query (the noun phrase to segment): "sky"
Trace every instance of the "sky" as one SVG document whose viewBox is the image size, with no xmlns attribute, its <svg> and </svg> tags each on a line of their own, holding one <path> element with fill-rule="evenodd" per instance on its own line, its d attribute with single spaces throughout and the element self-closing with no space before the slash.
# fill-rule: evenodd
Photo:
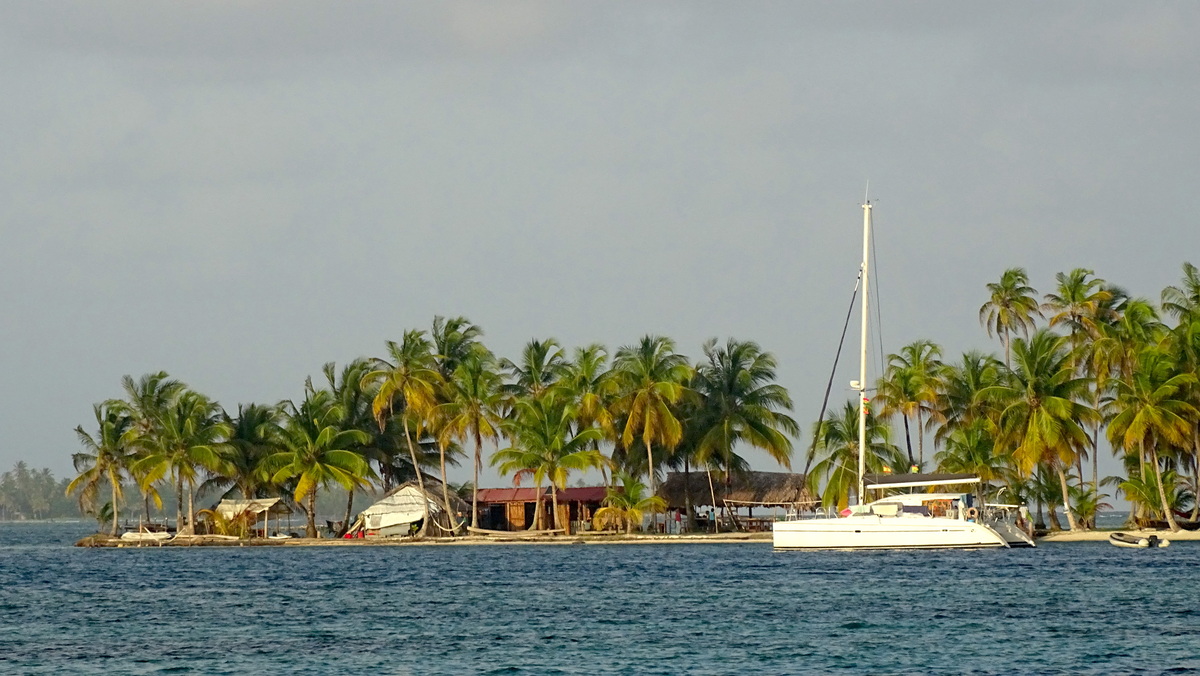
<svg viewBox="0 0 1200 676">
<path fill-rule="evenodd" d="M 880 338 L 889 353 L 920 337 L 937 341 L 950 359 L 967 349 L 1001 350 L 977 321 L 986 286 L 1011 266 L 1025 267 L 1039 292 L 1051 291 L 1055 273 L 1080 266 L 1151 300 L 1179 278 L 1184 260 L 1200 261 L 1193 206 L 1200 141 L 1200 4 L 1189 2 L 1100 2 L 655 2 L 69 2 L 0 4 L 0 322 L 0 469 L 22 460 L 68 475 L 76 425 L 93 426 L 92 404 L 121 394 L 120 377 L 164 370 L 227 406 L 295 398 L 324 362 L 382 355 L 385 341 L 442 316 L 464 315 L 483 327 L 489 348 L 514 358 L 527 340 L 553 337 L 569 348 L 598 341 L 613 350 L 649 333 L 669 336 L 694 360 L 709 337 L 754 340 L 776 355 L 805 430 L 816 419 L 861 255 L 861 205 L 868 185 L 875 215 Z M 832 401 L 844 401 L 857 370 L 852 330 Z M 756 469 L 774 469 L 764 454 L 746 453 Z M 492 472 L 482 483 L 508 485 Z"/>
</svg>

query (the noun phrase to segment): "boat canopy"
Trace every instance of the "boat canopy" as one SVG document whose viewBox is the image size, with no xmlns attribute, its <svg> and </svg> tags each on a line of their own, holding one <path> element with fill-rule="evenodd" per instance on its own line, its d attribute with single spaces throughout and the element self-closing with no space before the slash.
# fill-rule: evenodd
<svg viewBox="0 0 1200 676">
<path fill-rule="evenodd" d="M 955 485 L 979 483 L 980 479 L 977 475 L 969 474 L 867 474 L 864 478 L 867 490 L 875 490 L 897 488 Z"/>
</svg>

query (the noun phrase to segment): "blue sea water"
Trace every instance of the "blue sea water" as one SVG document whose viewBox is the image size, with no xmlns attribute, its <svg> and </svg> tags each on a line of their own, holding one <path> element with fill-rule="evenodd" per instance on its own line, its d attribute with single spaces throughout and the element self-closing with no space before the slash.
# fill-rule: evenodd
<svg viewBox="0 0 1200 676">
<path fill-rule="evenodd" d="M 69 545 L 92 529 L 90 524 L 0 524 L 0 672 L 7 674 L 790 674 L 827 673 L 1114 674 L 1200 671 L 1200 543 L 1175 543 L 1167 550 L 1124 550 L 1103 543 L 1047 544 L 1033 550 L 878 552 L 774 552 L 768 544 L 509 546 L 452 547 L 75 549 Z"/>
</svg>

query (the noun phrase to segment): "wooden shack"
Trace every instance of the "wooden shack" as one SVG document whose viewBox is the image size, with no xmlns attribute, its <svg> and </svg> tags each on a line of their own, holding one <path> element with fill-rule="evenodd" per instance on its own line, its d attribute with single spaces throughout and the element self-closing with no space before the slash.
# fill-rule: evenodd
<svg viewBox="0 0 1200 676">
<path fill-rule="evenodd" d="M 512 488 L 480 488 L 478 497 L 481 527 L 488 530 L 507 531 L 529 530 L 534 526 L 538 489 L 530 487 Z M 607 489 L 603 487 L 571 487 L 557 490 L 559 521 L 568 534 L 587 528 L 596 510 L 600 508 Z M 541 529 L 553 528 L 551 514 L 553 499 L 550 486 L 541 489 Z"/>
</svg>

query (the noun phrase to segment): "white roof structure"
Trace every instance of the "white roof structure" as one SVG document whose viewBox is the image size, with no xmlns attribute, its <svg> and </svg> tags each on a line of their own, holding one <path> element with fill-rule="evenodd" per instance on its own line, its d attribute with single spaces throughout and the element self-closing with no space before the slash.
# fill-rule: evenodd
<svg viewBox="0 0 1200 676">
<path fill-rule="evenodd" d="M 215 509 L 217 513 L 226 518 L 232 518 L 247 511 L 261 519 L 263 514 L 291 514 L 291 509 L 278 498 L 262 498 L 264 499 L 236 500 L 225 499 L 220 502 Z"/>
<path fill-rule="evenodd" d="M 405 485 L 364 510 L 361 514 L 367 529 L 374 530 L 414 523 L 425 518 L 427 514 L 437 514 L 443 511 L 435 501 L 415 486 Z"/>
</svg>

